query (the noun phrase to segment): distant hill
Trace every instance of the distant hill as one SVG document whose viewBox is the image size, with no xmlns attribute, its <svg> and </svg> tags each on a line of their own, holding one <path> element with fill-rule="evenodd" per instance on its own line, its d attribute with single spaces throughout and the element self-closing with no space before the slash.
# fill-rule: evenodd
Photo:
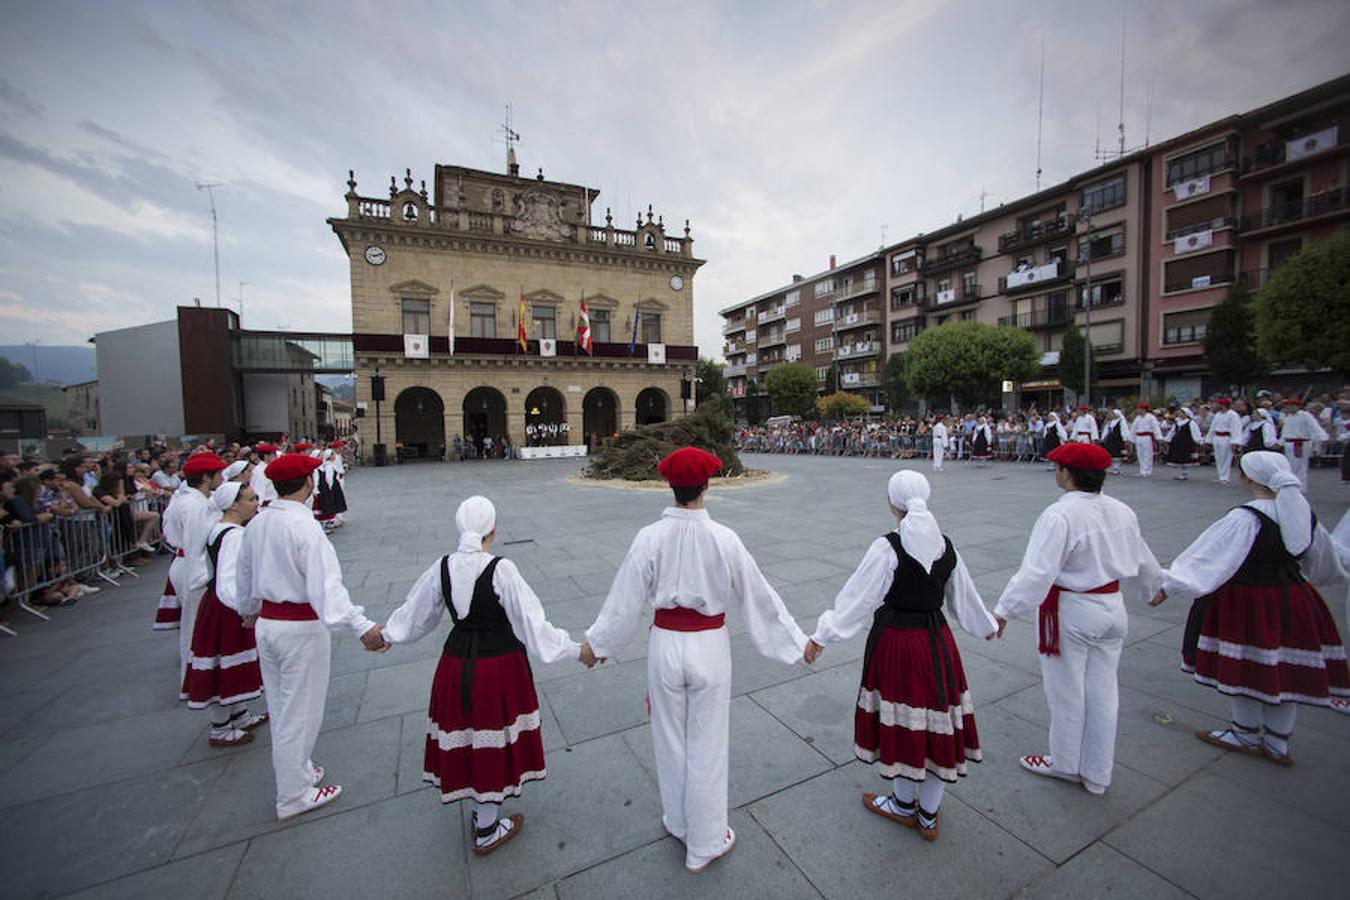
<svg viewBox="0 0 1350 900">
<path fill-rule="evenodd" d="M 35 379 L 41 382 L 65 385 L 97 379 L 96 356 L 94 346 L 48 346 L 40 344 L 36 346 L 20 345 L 0 346 L 0 356 L 29 369 Z"/>
</svg>

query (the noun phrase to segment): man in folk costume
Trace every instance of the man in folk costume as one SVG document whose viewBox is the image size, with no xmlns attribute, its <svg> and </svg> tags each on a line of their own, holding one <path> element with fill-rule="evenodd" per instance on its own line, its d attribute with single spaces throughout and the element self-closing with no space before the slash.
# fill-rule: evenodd
<svg viewBox="0 0 1350 900">
<path fill-rule="evenodd" d="M 192 508 L 192 502 L 181 506 L 175 502 L 179 496 L 193 490 L 185 482 L 174 477 L 180 483 L 170 496 L 166 507 L 161 517 L 161 533 L 165 547 L 173 554 L 174 558 L 166 575 L 165 585 L 158 603 L 153 628 L 155 630 L 166 630 L 179 629 L 181 625 L 182 608 L 173 579 L 175 569 L 174 565 L 181 555 L 170 536 L 171 535 L 181 540 L 182 526 L 180 521 L 181 515 Z"/>
<path fill-rule="evenodd" d="M 986 416 L 980 416 L 973 432 L 970 458 L 975 461 L 978 467 L 983 467 L 993 456 L 993 435 Z"/>
<path fill-rule="evenodd" d="M 253 630 L 245 628 L 238 608 L 237 561 L 245 525 L 257 514 L 258 502 L 250 487 L 237 481 L 225 481 L 211 493 L 211 503 L 223 514 L 210 533 L 207 549 L 210 577 L 198 608 L 191 645 L 192 655 L 187 679 L 188 707 L 211 710 L 210 746 L 237 746 L 253 740 L 252 730 L 267 721 L 267 713 L 252 713 L 245 703 L 262 695 L 262 680 Z"/>
<path fill-rule="evenodd" d="M 487 498 L 474 495 L 459 505 L 455 518 L 460 540 L 455 552 L 434 562 L 413 585 L 403 603 L 390 617 L 382 632 L 391 645 L 415 642 L 434 630 L 448 610 L 453 624 L 432 684 L 424 757 L 424 780 L 438 786 L 443 804 L 470 797 L 474 802 L 474 854 L 487 855 L 515 836 L 524 822 L 520 813 L 502 819 L 498 813 L 505 798 L 520 795 L 524 783 L 545 778 L 546 770 L 540 731 L 540 713 L 527 651 L 547 663 L 569 658 L 581 659 L 581 647 L 564 631 L 548 623 L 540 601 L 512 562 L 488 553 L 497 532 L 497 510 Z M 582 661 L 594 665 L 593 656 Z"/>
<path fill-rule="evenodd" d="M 201 452 L 190 456 L 183 466 L 184 489 L 172 502 L 178 508 L 164 536 L 176 549 L 169 573 L 173 588 L 181 605 L 179 691 L 180 699 L 187 700 L 186 678 L 191 656 L 191 643 L 198 603 L 209 578 L 206 548 L 211 530 L 221 514 L 210 502 L 211 492 L 222 483 L 221 473 L 227 466 L 215 453 Z"/>
<path fill-rule="evenodd" d="M 1102 439 L 1102 445 L 1112 457 L 1113 463 L 1109 473 L 1115 475 L 1121 474 L 1121 465 L 1127 454 L 1126 447 L 1131 438 L 1130 427 L 1123 412 L 1116 407 L 1113 411 L 1113 418 L 1106 426 Z"/>
<path fill-rule="evenodd" d="M 1041 452 L 1042 458 L 1048 460 L 1049 454 L 1057 448 L 1067 442 L 1067 432 L 1059 417 L 1057 412 L 1052 411 L 1048 414 L 1044 430 Z M 1051 463 L 1046 469 L 1053 470 L 1055 464 Z"/>
<path fill-rule="evenodd" d="M 259 457 L 259 462 L 254 467 L 251 474 L 249 484 L 258 500 L 261 508 L 265 508 L 278 497 L 271 481 L 266 475 L 266 466 L 276 457 L 278 450 L 276 446 L 268 443 L 260 443 L 254 448 Z"/>
<path fill-rule="evenodd" d="M 736 836 L 726 823 L 731 662 L 725 615 L 729 606 L 741 616 L 758 651 L 789 665 L 801 660 L 807 639 L 734 531 L 710 519 L 703 503 L 708 481 L 723 465 L 715 455 L 687 446 L 664 457 L 657 469 L 673 489 L 676 505 L 665 509 L 659 521 L 640 530 L 618 571 L 597 619 L 587 632 L 582 654 L 603 658 L 614 655 L 632 640 L 646 604 L 656 607 L 649 640 L 648 685 L 653 741 L 666 830 L 686 845 L 686 869 L 697 873 L 733 848 Z"/>
<path fill-rule="evenodd" d="M 1215 402 L 1220 409 L 1212 415 L 1205 439 L 1213 448 L 1218 483 L 1228 484 L 1230 479 L 1234 453 L 1234 445 L 1242 439 L 1242 424 L 1239 414 L 1231 408 L 1231 401 L 1225 397 L 1220 397 Z"/>
<path fill-rule="evenodd" d="M 939 417 L 933 427 L 931 435 L 932 443 L 932 465 L 934 471 L 942 471 L 944 455 L 948 448 L 949 437 L 948 428 L 943 417 Z"/>
<path fill-rule="evenodd" d="M 272 729 L 272 759 L 277 788 L 276 813 L 282 820 L 325 805 L 340 796 L 341 786 L 323 784 L 324 771 L 312 763 L 311 755 L 323 717 L 329 680 L 331 652 L 330 630 L 345 630 L 360 637 L 363 646 L 372 651 L 386 646 L 379 626 L 364 616 L 362 608 L 352 604 L 343 581 L 337 555 L 308 506 L 319 460 L 300 454 L 282 454 L 265 469 L 280 498 L 245 530 L 237 565 L 239 611 L 248 626 L 256 620 L 256 641 Z"/>
<path fill-rule="evenodd" d="M 1178 470 L 1173 480 L 1188 480 L 1188 468 L 1198 465 L 1198 450 L 1203 436 L 1199 427 L 1187 406 L 1180 406 L 1176 411 L 1176 417 L 1166 437 L 1168 442 L 1167 465 Z"/>
<path fill-rule="evenodd" d="M 966 632 L 989 640 L 999 628 L 985 607 L 966 566 L 928 508 L 929 482 L 916 471 L 899 471 L 888 480 L 888 498 L 899 527 L 872 542 L 861 563 L 839 592 L 832 608 L 821 615 L 803 658 L 812 664 L 824 646 L 850 639 L 872 618 L 855 713 L 855 756 L 866 763 L 880 762 L 880 775 L 893 783 L 887 794 L 864 793 L 862 802 L 868 811 L 917 830 L 926 841 L 938 837 L 938 812 L 945 785 L 967 774 L 967 761 L 982 760 L 972 703 L 959 652 L 941 608 L 945 605 Z"/>
<path fill-rule="evenodd" d="M 1131 426 L 1137 460 L 1140 468 L 1139 476 L 1144 478 L 1151 477 L 1155 455 L 1162 441 L 1162 432 L 1160 424 L 1147 403 L 1138 403 L 1136 416 Z"/>
<path fill-rule="evenodd" d="M 1074 442 L 1096 443 L 1100 438 L 1098 422 L 1090 406 L 1080 404 L 1077 408 L 1078 415 L 1074 421 L 1072 438 Z"/>
<path fill-rule="evenodd" d="M 1135 514 L 1126 504 L 1100 493 L 1111 458 L 1097 445 L 1070 443 L 1053 452 L 1057 484 L 1065 494 L 1044 510 L 1034 525 L 1022 563 L 1005 588 L 994 611 L 1001 637 L 1006 621 L 1038 610 L 1040 664 L 1050 715 L 1049 754 L 1022 757 L 1021 766 L 1034 773 L 1081 783 L 1092 794 L 1103 794 L 1111 782 L 1118 714 L 1118 666 L 1127 630 L 1126 597 L 1148 600 L 1160 583 L 1161 569 L 1141 534 Z"/>
<path fill-rule="evenodd" d="M 1291 766 L 1289 744 L 1299 703 L 1350 713 L 1350 672 L 1336 622 L 1312 582 L 1330 584 L 1345 581 L 1346 573 L 1330 535 L 1318 523 L 1286 458 L 1271 451 L 1245 453 L 1240 460 L 1241 481 L 1254 497 L 1209 527 L 1170 565 L 1153 605 L 1170 597 L 1195 598 L 1183 638 L 1182 670 L 1193 674 L 1195 680 L 1231 697 L 1232 716 L 1230 728 L 1196 733 L 1200 741 Z"/>
<path fill-rule="evenodd" d="M 1297 397 L 1291 397 L 1283 401 L 1284 415 L 1280 428 L 1279 440 L 1291 470 L 1298 479 L 1303 489 L 1307 488 L 1309 461 L 1314 443 L 1328 440 L 1329 436 L 1312 413 L 1302 408 L 1302 403 Z"/>
</svg>

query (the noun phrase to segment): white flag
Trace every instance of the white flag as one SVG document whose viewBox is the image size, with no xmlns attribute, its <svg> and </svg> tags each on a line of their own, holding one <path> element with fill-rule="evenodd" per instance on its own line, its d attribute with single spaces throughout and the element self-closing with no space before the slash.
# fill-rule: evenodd
<svg viewBox="0 0 1350 900">
<path fill-rule="evenodd" d="M 544 338 L 539 340 L 540 353 L 541 357 L 555 357 L 557 353 L 556 339 L 550 339 Z"/>
<path fill-rule="evenodd" d="M 649 343 L 647 346 L 649 364 L 665 364 L 666 360 L 666 345 L 663 343 Z"/>
<path fill-rule="evenodd" d="M 454 309 L 454 286 L 452 281 L 449 298 L 449 307 L 447 327 L 449 354 L 453 355 L 455 351 Z"/>
<path fill-rule="evenodd" d="M 405 352 L 405 357 L 410 358 L 420 358 L 424 359 L 429 357 L 429 336 L 421 334 L 404 334 Z"/>
</svg>

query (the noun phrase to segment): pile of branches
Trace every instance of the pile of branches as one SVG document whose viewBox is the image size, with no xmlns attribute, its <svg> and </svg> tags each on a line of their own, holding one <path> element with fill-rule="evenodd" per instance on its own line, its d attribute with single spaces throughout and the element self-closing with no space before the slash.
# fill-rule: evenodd
<svg viewBox="0 0 1350 900">
<path fill-rule="evenodd" d="M 718 400 L 705 402 L 692 414 L 673 421 L 641 426 L 623 432 L 593 456 L 585 474 L 588 478 L 645 481 L 661 479 L 656 466 L 669 453 L 683 446 L 694 446 L 715 454 L 724 464 L 720 477 L 741 475 L 745 470 L 732 444 L 731 424 Z"/>
</svg>

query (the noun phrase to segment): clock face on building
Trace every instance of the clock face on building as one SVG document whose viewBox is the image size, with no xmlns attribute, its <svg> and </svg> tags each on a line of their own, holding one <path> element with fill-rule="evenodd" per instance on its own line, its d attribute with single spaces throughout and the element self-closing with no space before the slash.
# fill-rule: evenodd
<svg viewBox="0 0 1350 900">
<path fill-rule="evenodd" d="M 682 290 L 684 283 L 683 279 L 679 274 L 671 276 L 669 283 L 672 290 L 677 292 Z"/>
<path fill-rule="evenodd" d="M 386 253 L 384 249 L 378 246 L 373 245 L 367 247 L 364 254 L 366 260 L 369 264 L 377 266 L 383 264 L 386 259 Z"/>
</svg>

